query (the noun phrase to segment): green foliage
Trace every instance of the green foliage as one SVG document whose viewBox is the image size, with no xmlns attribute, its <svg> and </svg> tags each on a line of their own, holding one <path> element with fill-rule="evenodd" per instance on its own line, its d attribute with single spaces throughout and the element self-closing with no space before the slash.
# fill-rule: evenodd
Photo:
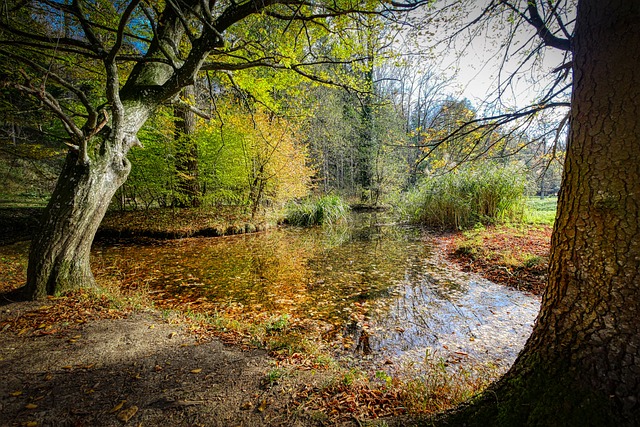
<svg viewBox="0 0 640 427">
<path fill-rule="evenodd" d="M 308 226 L 328 224 L 332 224 L 341 220 L 345 220 L 349 210 L 349 206 L 343 199 L 336 195 L 328 195 L 318 198 L 311 198 L 296 202 L 291 202 L 287 205 L 286 222 L 293 225 L 304 226 Z"/>
<path fill-rule="evenodd" d="M 297 141 L 298 131 L 292 123 L 258 108 L 252 111 L 237 103 L 220 101 L 218 119 L 199 123 L 194 138 L 197 145 L 198 161 L 198 186 L 201 190 L 201 201 L 204 206 L 223 205 L 236 205 L 249 206 L 253 212 L 264 206 L 280 206 L 290 199 L 307 195 L 313 170 L 307 166 L 307 152 Z M 121 190 L 119 200 L 126 200 L 128 205 L 135 208 L 159 206 L 164 207 L 183 199 L 176 166 L 177 142 L 173 137 L 175 124 L 170 112 L 165 110 L 156 115 L 138 135 L 146 149 L 132 151 L 130 155 L 133 165 L 129 180 Z"/>
<path fill-rule="evenodd" d="M 287 374 L 286 371 L 281 368 L 272 368 L 266 374 L 262 381 L 263 386 L 269 388 L 275 385 Z"/>
<path fill-rule="evenodd" d="M 392 383 L 393 379 L 390 375 L 383 371 L 376 371 L 375 373 L 375 377 L 385 383 L 385 385 L 390 386 Z"/>
<path fill-rule="evenodd" d="M 470 227 L 477 223 L 489 224 L 497 222 L 519 220 L 522 216 L 525 186 L 525 177 L 512 167 L 503 167 L 484 163 L 484 167 L 466 168 L 444 175 L 426 178 L 408 194 L 405 206 L 411 219 L 415 222 L 431 226 L 450 227 L 461 229 Z"/>
<path fill-rule="evenodd" d="M 290 321 L 290 317 L 287 313 L 277 317 L 269 320 L 265 325 L 265 330 L 269 333 L 281 332 L 288 327 Z"/>
<path fill-rule="evenodd" d="M 557 196 L 551 196 L 549 197 L 531 197 L 526 200 L 526 204 L 524 212 L 524 222 L 531 224 L 546 225 L 554 225 L 557 207 Z"/>
<path fill-rule="evenodd" d="M 315 169 L 318 171 L 316 180 L 321 190 L 327 193 L 333 191 L 373 204 L 385 201 L 388 195 L 404 186 L 408 173 L 404 148 L 398 148 L 404 144 L 405 134 L 403 127 L 403 120 L 390 103 L 376 99 L 369 99 L 365 109 L 362 105 L 364 101 L 353 95 L 325 87 L 313 89 L 310 97 L 313 101 L 309 107 L 311 113 L 304 124 L 303 131 Z"/>
<path fill-rule="evenodd" d="M 56 176 L 59 172 L 62 157 L 53 151 L 50 157 L 44 157 L 41 153 L 39 157 L 4 152 L 5 147 L 0 141 L 0 179 L 3 184 L 0 194 L 0 204 L 7 206 L 37 206 L 46 204 L 56 182 Z M 52 151 L 44 147 L 37 145 L 19 145 L 11 148 L 22 149 L 35 149 L 41 152 Z"/>
<path fill-rule="evenodd" d="M 173 124 L 172 117 L 169 110 L 160 110 L 137 135 L 144 146 L 143 150 L 135 149 L 130 152 L 129 157 L 133 165 L 129 178 L 117 194 L 116 199 L 122 207 L 126 205 L 133 208 L 149 208 L 153 206 L 167 207 L 177 195 L 177 179 L 175 165 L 176 148 L 174 144 L 172 128 Z"/>
</svg>

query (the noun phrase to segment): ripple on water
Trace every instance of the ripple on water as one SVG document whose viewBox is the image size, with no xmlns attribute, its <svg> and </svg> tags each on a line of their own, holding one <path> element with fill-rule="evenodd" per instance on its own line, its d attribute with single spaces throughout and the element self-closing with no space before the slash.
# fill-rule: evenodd
<svg viewBox="0 0 640 427">
<path fill-rule="evenodd" d="M 217 311 L 232 311 L 247 317 L 285 314 L 333 326 L 333 340 L 342 340 L 338 346 L 342 355 L 382 363 L 392 357 L 396 365 L 424 360 L 425 354 L 463 364 L 492 363 L 503 367 L 511 364 L 529 335 L 539 308 L 539 298 L 455 270 L 432 251 L 420 228 L 380 224 L 389 223 L 375 214 L 356 214 L 347 228 L 307 229 L 288 228 L 242 236 L 188 239 L 147 246 L 100 247 L 95 252 L 94 262 L 128 280 L 143 283 L 153 292 L 173 301 L 187 300 L 195 307 L 199 304 Z"/>
</svg>

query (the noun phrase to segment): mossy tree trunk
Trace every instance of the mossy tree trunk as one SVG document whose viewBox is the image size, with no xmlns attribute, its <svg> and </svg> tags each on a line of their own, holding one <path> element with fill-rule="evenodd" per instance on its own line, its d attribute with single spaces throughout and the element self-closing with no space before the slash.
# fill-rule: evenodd
<svg viewBox="0 0 640 427">
<path fill-rule="evenodd" d="M 84 153 L 80 150 L 72 149 L 68 153 L 53 193 L 44 213 L 40 230 L 31 243 L 25 291 L 30 298 L 37 299 L 82 287 L 91 287 L 96 284 L 89 263 L 91 245 L 98 228 L 116 191 L 125 181 L 132 167 L 126 156 L 131 147 L 139 143 L 135 135 L 153 111 L 157 103 L 151 100 L 145 104 L 125 100 L 120 101 L 121 120 L 114 120 L 114 127 L 105 127 L 104 131 L 87 141 L 88 146 L 94 147 L 91 153 Z"/>
<path fill-rule="evenodd" d="M 196 129 L 196 114 L 188 108 L 181 105 L 175 107 L 174 113 L 176 118 L 175 122 L 176 160 L 175 164 L 178 182 L 178 188 L 180 193 L 176 200 L 176 204 L 183 207 L 197 207 L 201 205 L 201 196 L 200 187 L 198 179 L 198 145 L 195 137 Z M 183 89 L 182 94 L 185 102 L 190 103 L 194 103 L 196 98 L 195 87 L 192 85 Z"/>
<path fill-rule="evenodd" d="M 548 287 L 544 295 L 540 313 L 531 336 L 512 368 L 503 378 L 475 401 L 438 420 L 445 425 L 497 425 L 510 426 L 543 425 L 579 426 L 588 425 L 637 425 L 640 419 L 640 230 L 640 55 L 640 1 L 615 0 L 606 2 L 579 1 L 573 47 L 573 85 L 571 123 L 563 182 L 553 236 Z"/>
<path fill-rule="evenodd" d="M 72 289 L 95 285 L 89 262 L 90 248 L 100 223 L 105 214 L 112 196 L 125 180 L 131 167 L 126 158 L 106 158 L 101 161 L 88 164 L 78 161 L 78 153 L 73 151 L 68 154 L 56 186 L 42 220 L 41 230 L 32 241 L 30 250 L 26 290 L 29 296 L 34 299 L 42 298 L 49 294 L 56 294 Z"/>
</svg>

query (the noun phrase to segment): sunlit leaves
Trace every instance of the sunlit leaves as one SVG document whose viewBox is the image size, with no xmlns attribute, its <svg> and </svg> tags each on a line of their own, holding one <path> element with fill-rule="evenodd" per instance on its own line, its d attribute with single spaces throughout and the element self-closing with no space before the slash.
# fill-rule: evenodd
<svg viewBox="0 0 640 427">
<path fill-rule="evenodd" d="M 253 112 L 248 111 L 241 105 L 227 102 L 224 109 L 220 109 L 221 122 L 212 122 L 202 126 L 198 136 L 203 151 L 202 173 L 210 183 L 212 190 L 231 195 L 250 205 L 255 209 L 264 203 L 280 203 L 292 198 L 304 196 L 309 191 L 311 170 L 307 165 L 305 149 L 297 141 L 297 129 L 292 123 L 258 108 Z"/>
</svg>

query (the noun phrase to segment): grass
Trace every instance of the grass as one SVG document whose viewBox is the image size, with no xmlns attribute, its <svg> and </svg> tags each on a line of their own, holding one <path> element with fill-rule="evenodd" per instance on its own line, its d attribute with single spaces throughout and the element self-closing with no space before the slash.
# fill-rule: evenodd
<svg viewBox="0 0 640 427">
<path fill-rule="evenodd" d="M 443 228 L 466 229 L 477 224 L 492 224 L 520 220 L 523 214 L 525 183 L 524 176 L 514 169 L 491 165 L 480 168 L 468 168 L 440 176 L 427 178 L 418 186 L 408 193 L 405 208 L 413 222 Z"/>
<path fill-rule="evenodd" d="M 509 223 L 486 227 L 478 225 L 471 229 L 456 234 L 448 238 L 443 238 L 449 247 L 448 256 L 466 270 L 477 272 L 489 280 L 540 295 L 546 286 L 552 228 L 555 218 L 557 198 L 553 197 L 542 198 L 530 197 L 526 201 L 524 219 L 518 223 Z"/>
<path fill-rule="evenodd" d="M 519 289 L 541 294 L 546 284 L 546 276 L 550 250 L 551 226 L 546 224 L 508 224 L 499 226 L 479 227 L 456 234 L 448 238 L 448 256 L 462 266 L 464 270 L 477 272 L 489 280 Z"/>
<path fill-rule="evenodd" d="M 327 195 L 319 198 L 311 198 L 296 202 L 289 203 L 286 208 L 286 217 L 285 222 L 292 225 L 301 226 L 330 225 L 345 220 L 350 209 L 349 206 L 343 199 L 336 195 Z"/>
<path fill-rule="evenodd" d="M 523 223 L 524 222 L 528 224 L 543 225 L 553 225 L 555 219 L 557 207 L 557 196 L 551 196 L 549 197 L 531 197 L 527 198 L 524 213 Z"/>
</svg>

